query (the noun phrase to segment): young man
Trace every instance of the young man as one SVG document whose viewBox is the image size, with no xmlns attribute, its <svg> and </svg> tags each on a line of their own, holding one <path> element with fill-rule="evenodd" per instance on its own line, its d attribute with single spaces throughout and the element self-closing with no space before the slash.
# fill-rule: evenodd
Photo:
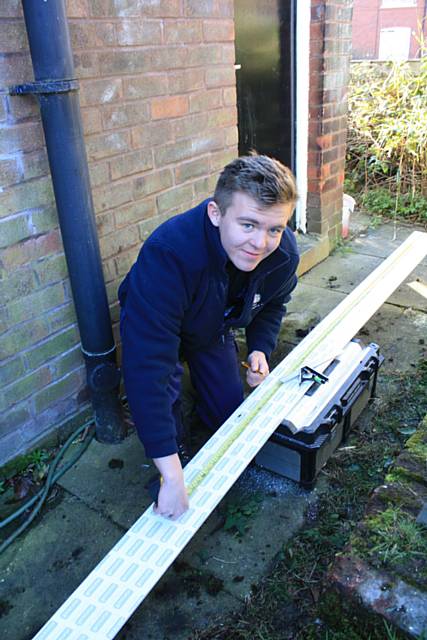
<svg viewBox="0 0 427 640">
<path fill-rule="evenodd" d="M 295 181 L 290 171 L 279 162 L 265 156 L 253 155 L 236 159 L 224 168 L 218 181 L 213 198 L 159 226 L 145 242 L 135 263 L 119 288 L 124 379 L 130 408 L 147 456 L 152 457 L 163 479 L 155 511 L 161 515 L 175 520 L 189 507 L 178 450 L 182 431 L 179 405 L 180 379 L 183 371 L 180 359 L 187 360 L 193 385 L 198 395 L 198 414 L 211 431 L 217 429 L 243 401 L 243 394 L 233 328 L 245 327 L 248 350 L 247 383 L 256 387 L 269 373 L 268 359 L 275 345 L 287 301 L 297 282 L 298 253 L 293 233 L 287 226 L 297 199 Z"/>
</svg>

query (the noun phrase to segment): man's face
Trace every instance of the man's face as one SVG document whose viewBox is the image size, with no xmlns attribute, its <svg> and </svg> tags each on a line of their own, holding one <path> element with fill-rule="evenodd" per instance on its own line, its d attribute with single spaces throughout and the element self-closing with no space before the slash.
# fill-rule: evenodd
<svg viewBox="0 0 427 640">
<path fill-rule="evenodd" d="M 235 192 L 231 204 L 222 216 L 216 203 L 212 201 L 208 204 L 208 214 L 211 221 L 219 230 L 222 245 L 230 260 L 238 269 L 248 272 L 254 270 L 262 260 L 275 251 L 279 245 L 284 230 L 293 210 L 293 203 L 279 204 L 263 207 L 251 197 L 241 192 Z"/>
</svg>

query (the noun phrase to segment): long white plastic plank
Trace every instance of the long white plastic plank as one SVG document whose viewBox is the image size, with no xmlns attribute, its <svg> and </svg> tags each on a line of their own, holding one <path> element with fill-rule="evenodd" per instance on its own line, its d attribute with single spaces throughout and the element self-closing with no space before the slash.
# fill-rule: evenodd
<svg viewBox="0 0 427 640">
<path fill-rule="evenodd" d="M 190 508 L 178 521 L 172 522 L 154 514 L 151 505 L 36 635 L 33 640 L 87 640 L 112 639 L 143 600 L 200 527 L 289 411 L 295 408 L 310 383 L 300 385 L 296 372 L 304 365 L 323 370 L 427 254 L 427 233 L 415 232 L 327 316 L 274 370 L 268 377 L 242 404 L 204 446 L 183 471 L 190 496 Z"/>
</svg>

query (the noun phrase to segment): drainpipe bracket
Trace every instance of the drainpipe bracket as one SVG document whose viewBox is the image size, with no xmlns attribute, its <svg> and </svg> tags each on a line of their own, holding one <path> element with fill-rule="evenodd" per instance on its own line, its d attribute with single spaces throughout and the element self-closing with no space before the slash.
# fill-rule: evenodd
<svg viewBox="0 0 427 640">
<path fill-rule="evenodd" d="M 9 95 L 32 95 L 49 94 L 66 93 L 79 90 L 79 84 L 77 80 L 73 79 L 71 80 L 60 80 L 38 81 L 17 85 L 9 87 Z"/>
</svg>

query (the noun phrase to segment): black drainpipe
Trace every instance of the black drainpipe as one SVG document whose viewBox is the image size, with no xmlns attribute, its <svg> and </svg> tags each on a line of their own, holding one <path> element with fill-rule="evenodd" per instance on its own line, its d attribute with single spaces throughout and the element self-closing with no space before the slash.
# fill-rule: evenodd
<svg viewBox="0 0 427 640">
<path fill-rule="evenodd" d="M 64 0 L 22 0 L 23 8 L 34 72 L 35 82 L 10 88 L 11 95 L 33 94 L 38 97 L 59 220 L 81 339 L 81 348 L 86 363 L 87 377 L 95 418 L 97 441 L 115 444 L 124 438 L 124 425 L 119 397 L 120 372 L 116 365 L 116 353 L 104 280 L 93 206 L 78 95 L 78 84 L 75 78 L 74 67 Z"/>
</svg>

